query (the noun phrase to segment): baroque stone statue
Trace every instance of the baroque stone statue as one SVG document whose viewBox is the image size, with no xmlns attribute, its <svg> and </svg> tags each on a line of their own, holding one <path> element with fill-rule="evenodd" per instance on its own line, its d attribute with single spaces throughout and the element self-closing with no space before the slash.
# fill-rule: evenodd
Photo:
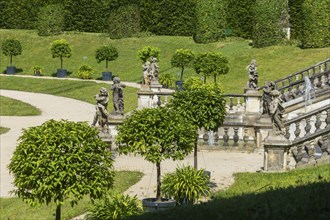
<svg viewBox="0 0 330 220">
<path fill-rule="evenodd" d="M 253 89 L 257 89 L 258 87 L 258 76 L 256 60 L 254 59 L 252 59 L 251 63 L 248 65 L 246 69 L 248 70 L 249 82 L 248 80 L 247 86 L 248 88 Z"/>
<path fill-rule="evenodd" d="M 111 88 L 113 96 L 113 102 L 114 110 L 115 114 L 119 114 L 123 115 L 124 113 L 124 95 L 123 88 L 127 87 L 126 86 L 126 85 L 121 83 L 119 77 L 114 77 L 113 82 L 113 83 L 111 86 Z"/>
<path fill-rule="evenodd" d="M 263 100 L 262 106 L 263 104 L 263 114 L 267 114 L 270 115 L 269 108 L 271 100 L 272 102 L 271 94 L 271 90 L 272 92 L 275 88 L 275 83 L 271 81 L 272 82 L 266 82 L 264 87 L 263 89 L 262 102 Z"/>
<path fill-rule="evenodd" d="M 107 89 L 103 87 L 100 88 L 99 94 L 95 95 L 96 103 L 95 107 L 96 111 L 92 124 L 92 126 L 96 126 L 96 123 L 98 123 L 103 133 L 109 133 L 109 130 L 107 125 L 108 123 L 108 113 L 107 109 L 108 105 L 108 94 L 109 96 Z"/>
<path fill-rule="evenodd" d="M 282 121 L 282 116 L 284 113 L 284 108 L 282 105 L 282 99 L 280 98 L 281 94 L 278 90 L 275 89 L 270 92 L 271 97 L 271 101 L 269 106 L 269 110 L 272 122 L 273 127 L 273 131 L 274 129 L 276 135 L 285 135 L 286 131 L 285 130 L 284 125 Z"/>
<path fill-rule="evenodd" d="M 157 63 L 157 58 L 153 57 L 150 57 L 150 61 L 148 61 L 144 64 L 142 65 L 143 73 L 143 84 L 146 85 L 150 85 L 151 83 L 151 81 L 158 81 L 159 69 L 159 67 Z"/>
</svg>

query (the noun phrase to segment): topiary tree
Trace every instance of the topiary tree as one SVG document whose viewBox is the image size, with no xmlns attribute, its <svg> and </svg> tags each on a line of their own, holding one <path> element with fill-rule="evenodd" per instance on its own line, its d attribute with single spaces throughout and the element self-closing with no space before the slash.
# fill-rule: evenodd
<svg viewBox="0 0 330 220">
<path fill-rule="evenodd" d="M 22 51 L 22 47 L 20 41 L 15 39 L 7 39 L 2 42 L 2 51 L 5 56 L 9 56 L 10 58 L 10 66 L 12 66 L 12 57 L 14 56 L 21 55 Z"/>
<path fill-rule="evenodd" d="M 166 159 L 181 160 L 192 151 L 195 137 L 195 130 L 191 123 L 181 117 L 181 115 L 169 108 L 165 107 L 158 107 L 156 108 L 145 108 L 141 110 L 137 110 L 121 125 L 116 127 L 118 132 L 116 139 L 116 143 L 119 147 L 119 152 L 122 154 L 126 154 L 130 153 L 139 154 L 145 158 L 148 161 L 156 165 L 157 171 L 157 185 L 156 200 L 161 202 L 161 162 Z"/>
<path fill-rule="evenodd" d="M 59 57 L 60 58 L 61 66 L 60 68 L 63 69 L 63 58 L 66 57 L 68 58 L 71 57 L 72 53 L 72 48 L 69 44 L 65 39 L 59 39 L 61 40 L 56 40 L 52 42 L 51 47 L 51 49 L 52 57 L 55 58 Z"/>
<path fill-rule="evenodd" d="M 214 77 L 214 82 L 216 82 L 216 79 L 218 75 L 223 74 L 227 74 L 229 70 L 229 66 L 228 59 L 219 52 L 208 52 L 206 53 L 202 53 L 197 55 L 195 60 L 194 63 L 194 67 L 195 71 L 199 74 L 203 74 L 204 76 L 204 82 L 206 82 L 206 78 L 211 75 Z"/>
<path fill-rule="evenodd" d="M 175 67 L 181 68 L 180 81 L 182 81 L 183 77 L 183 72 L 185 67 L 189 67 L 192 66 L 195 56 L 194 52 L 191 51 L 193 50 L 187 49 L 179 49 L 177 50 L 176 50 L 174 55 L 172 56 L 171 60 L 171 64 L 174 68 Z"/>
<path fill-rule="evenodd" d="M 99 198 L 108 190 L 113 186 L 114 176 L 112 155 L 106 144 L 99 138 L 97 129 L 92 128 L 85 122 L 72 122 L 64 120 L 59 121 L 49 120 L 41 125 L 25 129 L 19 139 L 20 142 L 14 152 L 10 163 L 8 167 L 10 172 L 14 177 L 14 184 L 17 189 L 13 191 L 15 195 L 22 199 L 30 205 L 48 204 L 53 201 L 56 205 L 56 219 L 59 220 L 61 213 L 61 206 L 65 201 L 69 201 L 73 207 L 85 195 L 89 195 L 92 200 Z"/>
<path fill-rule="evenodd" d="M 150 57 L 155 57 L 159 62 L 159 56 L 160 52 L 159 48 L 151 46 L 145 46 L 144 48 L 138 51 L 137 56 L 142 62 L 143 63 L 148 62 L 146 61 L 150 59 Z"/>
<path fill-rule="evenodd" d="M 105 60 L 106 62 L 106 70 L 108 73 L 108 62 L 117 59 L 119 55 L 118 52 L 117 48 L 111 45 L 104 45 L 106 46 L 102 46 L 96 50 L 96 54 L 95 57 L 98 63 L 99 63 Z"/>
<path fill-rule="evenodd" d="M 194 125 L 195 132 L 194 149 L 194 166 L 197 170 L 197 156 L 198 134 L 198 130 L 202 128 L 206 130 L 211 130 L 215 131 L 219 127 L 221 126 L 224 120 L 226 112 L 225 105 L 225 101 L 222 95 L 222 89 L 218 83 L 205 84 L 200 81 L 192 81 L 196 83 L 190 85 L 187 80 L 185 83 L 185 90 L 176 91 L 173 95 L 173 98 L 169 102 L 168 106 L 177 112 L 189 121 Z"/>
</svg>

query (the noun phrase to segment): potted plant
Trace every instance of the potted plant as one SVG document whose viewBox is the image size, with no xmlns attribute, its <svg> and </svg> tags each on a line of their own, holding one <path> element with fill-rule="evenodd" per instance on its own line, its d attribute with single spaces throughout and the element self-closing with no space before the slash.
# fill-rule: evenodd
<svg viewBox="0 0 330 220">
<path fill-rule="evenodd" d="M 87 65 L 82 65 L 78 70 L 78 77 L 82 79 L 91 79 L 94 73 L 94 69 L 91 66 Z"/>
<path fill-rule="evenodd" d="M 66 77 L 67 71 L 66 69 L 63 69 L 63 58 L 67 57 L 67 58 L 71 57 L 72 53 L 72 48 L 65 39 L 61 39 L 59 40 L 55 40 L 51 45 L 51 49 L 52 57 L 55 58 L 59 57 L 61 65 L 60 64 L 60 69 L 57 69 L 57 77 L 62 78 Z"/>
<path fill-rule="evenodd" d="M 21 55 L 22 51 L 22 47 L 19 40 L 13 39 L 7 39 L 2 42 L 2 51 L 5 56 L 9 56 L 10 58 L 10 66 L 7 66 L 6 73 L 9 74 L 15 74 L 16 72 L 16 67 L 12 65 L 12 57 L 14 56 Z"/>
<path fill-rule="evenodd" d="M 172 86 L 174 82 L 174 79 L 173 74 L 169 73 L 163 73 L 165 74 L 161 74 L 159 77 L 159 83 L 162 84 L 164 88 L 168 88 Z"/>
<path fill-rule="evenodd" d="M 111 61 L 112 61 L 118 58 L 118 52 L 117 48 L 111 45 L 104 45 L 106 46 L 102 46 L 96 50 L 96 54 L 95 57 L 98 63 L 99 63 L 105 60 L 106 62 L 106 72 L 102 72 L 102 79 L 106 81 L 111 81 L 112 79 L 112 72 L 109 72 L 108 69 L 108 62 Z"/>
<path fill-rule="evenodd" d="M 179 205 L 192 205 L 197 202 L 200 196 L 207 196 L 210 194 L 210 190 L 209 177 L 204 169 L 197 170 L 190 166 L 177 167 L 175 172 L 165 174 L 162 180 L 162 191 L 165 196 L 169 198 L 174 198 Z"/>
<path fill-rule="evenodd" d="M 41 76 L 41 75 L 43 68 L 42 66 L 36 65 L 31 68 L 35 76 Z"/>
<path fill-rule="evenodd" d="M 185 67 L 191 67 L 195 58 L 195 54 L 189 49 L 179 49 L 177 50 L 176 50 L 174 55 L 172 56 L 171 60 L 171 64 L 174 68 L 175 67 L 181 68 L 180 79 L 179 81 L 176 81 L 176 86 L 178 90 L 182 89 L 183 85 L 183 74 Z"/>
<path fill-rule="evenodd" d="M 115 141 L 119 149 L 119 154 L 126 154 L 131 153 L 138 154 L 145 158 L 148 161 L 156 165 L 157 175 L 157 184 L 156 197 L 152 198 L 146 198 L 142 200 L 143 205 L 149 210 L 162 209 L 176 205 L 176 201 L 165 199 L 161 197 L 161 162 L 166 159 L 181 160 L 192 151 L 194 145 L 195 135 L 195 130 L 193 125 L 174 110 L 166 107 L 158 107 L 156 108 L 146 108 L 139 110 L 135 110 L 131 116 L 125 120 L 123 124 L 117 126 L 118 133 Z"/>
</svg>

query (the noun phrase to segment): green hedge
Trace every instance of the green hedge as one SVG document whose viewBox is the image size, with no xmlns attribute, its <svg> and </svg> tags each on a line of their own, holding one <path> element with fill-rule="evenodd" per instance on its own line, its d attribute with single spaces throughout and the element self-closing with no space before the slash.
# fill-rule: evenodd
<svg viewBox="0 0 330 220">
<path fill-rule="evenodd" d="M 196 5 L 196 21 L 195 32 L 193 36 L 195 42 L 200 43 L 205 43 L 214 42 L 220 39 L 225 37 L 225 30 L 227 25 L 226 22 L 226 17 L 224 1 L 219 0 L 213 1 L 215 0 L 197 0 Z"/>
<path fill-rule="evenodd" d="M 254 47 L 264 47 L 268 46 L 275 45 L 281 42 L 285 39 L 285 35 L 284 28 L 288 22 L 286 19 L 289 18 L 285 15 L 287 12 L 287 0 L 256 0 L 254 26 L 252 38 L 253 43 L 252 43 Z"/>
<path fill-rule="evenodd" d="M 119 7 L 118 9 L 114 11 L 109 15 L 108 24 L 108 31 L 110 38 L 114 38 L 112 39 L 119 38 L 130 37 L 140 32 L 140 15 L 139 6 L 135 4 L 131 4 L 133 5 L 128 5 Z"/>
<path fill-rule="evenodd" d="M 305 0 L 302 5 L 303 22 L 302 27 L 300 38 L 302 48 L 311 48 L 326 47 L 330 46 L 330 0 Z"/>
<path fill-rule="evenodd" d="M 227 19 L 228 27 L 232 30 L 232 34 L 235 36 L 246 38 L 251 38 L 252 36 L 254 23 L 255 7 L 256 0 L 226 0 L 227 2 Z"/>
<path fill-rule="evenodd" d="M 297 40 L 301 38 L 303 27 L 304 20 L 303 19 L 302 5 L 304 1 L 305 0 L 289 0 L 290 16 L 290 27 L 291 25 L 290 32 L 290 37 L 291 39 L 295 39 Z"/>
<path fill-rule="evenodd" d="M 190 36 L 193 34 L 195 13 L 195 0 L 161 0 L 157 1 L 151 0 L 140 0 L 141 22 L 141 26 L 142 30 L 146 31 L 151 32 L 158 35 L 169 35 Z"/>
<path fill-rule="evenodd" d="M 64 30 L 64 21 L 63 8 L 61 5 L 57 4 L 52 5 L 52 4 L 41 8 L 38 18 L 37 27 L 38 35 L 43 36 L 48 36 L 57 35 L 61 34 Z"/>
</svg>

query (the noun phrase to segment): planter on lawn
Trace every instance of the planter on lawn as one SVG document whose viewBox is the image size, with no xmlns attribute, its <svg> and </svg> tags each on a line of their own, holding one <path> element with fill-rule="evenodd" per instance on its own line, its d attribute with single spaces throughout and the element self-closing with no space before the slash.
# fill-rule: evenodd
<svg viewBox="0 0 330 220">
<path fill-rule="evenodd" d="M 183 81 L 178 80 L 180 81 L 175 81 L 176 89 L 177 90 L 183 90 Z"/>
<path fill-rule="evenodd" d="M 102 72 L 102 80 L 107 81 L 111 81 L 112 79 L 112 72 Z"/>
<path fill-rule="evenodd" d="M 8 74 L 12 75 L 16 73 L 16 67 L 14 66 L 7 66 L 6 70 L 6 74 Z"/>
<path fill-rule="evenodd" d="M 65 78 L 67 74 L 67 70 L 65 69 L 57 69 L 57 77 L 60 78 Z"/>
</svg>

